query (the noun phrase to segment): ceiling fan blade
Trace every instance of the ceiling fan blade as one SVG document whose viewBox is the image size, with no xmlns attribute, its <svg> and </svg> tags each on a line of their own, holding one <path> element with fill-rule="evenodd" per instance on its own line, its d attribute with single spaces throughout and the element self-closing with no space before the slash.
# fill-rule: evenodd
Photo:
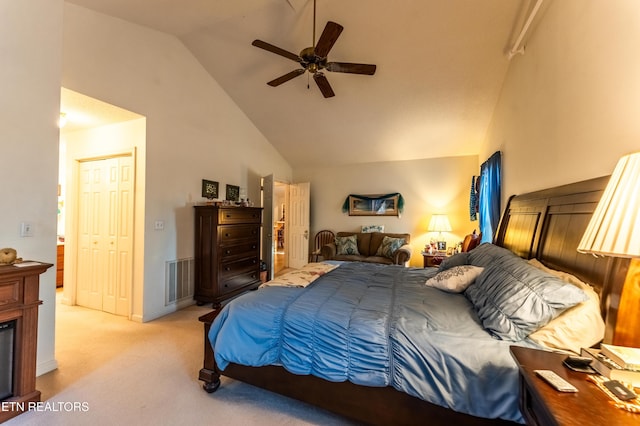
<svg viewBox="0 0 640 426">
<path fill-rule="evenodd" d="M 341 25 L 331 21 L 328 21 L 315 47 L 314 51 L 317 56 L 321 58 L 326 58 L 329 52 L 343 30 L 343 28 Z"/>
<path fill-rule="evenodd" d="M 297 69 L 295 70 L 290 72 L 267 83 L 269 85 L 273 87 L 275 87 L 303 74 L 305 71 L 305 69 Z"/>
<path fill-rule="evenodd" d="M 297 62 L 301 62 L 303 60 L 299 56 L 295 54 L 268 43 L 260 40 L 253 40 L 252 45 L 268 51 L 279 55 L 289 59 Z"/>
<path fill-rule="evenodd" d="M 376 70 L 376 65 L 366 64 L 351 63 L 341 62 L 330 62 L 326 65 L 325 69 L 334 72 L 350 73 L 359 74 L 373 75 Z"/>
<path fill-rule="evenodd" d="M 333 97 L 335 94 L 332 89 L 328 81 L 322 72 L 316 72 L 313 77 L 317 85 L 325 98 Z"/>
</svg>

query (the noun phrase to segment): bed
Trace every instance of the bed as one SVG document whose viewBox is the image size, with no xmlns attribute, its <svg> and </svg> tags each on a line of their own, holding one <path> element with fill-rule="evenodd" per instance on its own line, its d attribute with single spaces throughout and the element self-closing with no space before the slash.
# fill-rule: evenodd
<svg viewBox="0 0 640 426">
<path fill-rule="evenodd" d="M 508 346 L 512 344 L 537 347 L 537 343 L 523 337 L 532 330 L 511 326 L 520 320 L 509 321 L 507 329 L 500 329 L 503 319 L 491 317 L 495 311 L 480 313 L 475 304 L 485 293 L 475 289 L 481 277 L 465 291 L 476 295 L 444 292 L 424 285 L 425 281 L 442 272 L 434 268 L 423 269 L 353 264 L 341 265 L 304 288 L 270 288 L 249 293 L 221 310 L 215 310 L 199 318 L 205 324 L 204 365 L 199 375 L 207 392 L 216 391 L 222 375 L 301 400 L 369 424 L 418 424 L 427 421 L 431 424 L 511 424 L 522 421 L 517 408 L 517 369 L 509 355 Z M 511 265 L 528 276 L 531 272 L 522 259 L 537 259 L 547 267 L 568 272 L 592 285 L 600 297 L 599 310 L 606 326 L 605 341 L 611 341 L 616 327 L 616 306 L 628 266 L 626 260 L 597 258 L 578 254 L 575 249 L 608 179 L 604 177 L 513 197 L 509 200 L 493 245 L 477 247 L 459 266 L 460 257 L 442 268 L 446 269 L 473 264 L 499 269 L 490 265 Z M 284 330 L 303 348 L 325 348 L 325 353 L 314 355 L 308 351 L 276 346 L 278 340 L 264 324 Z M 365 324 L 381 325 L 385 339 L 365 328 Z M 327 311 L 331 312 L 328 328 L 315 326 Z M 408 340 L 406 335 L 418 332 L 423 341 Z M 258 349 L 252 341 L 268 341 L 266 349 Z M 300 322 L 283 325 L 285 318 L 300 318 Z M 340 320 L 340 312 L 349 312 L 349 320 Z M 214 337 L 217 349 L 214 355 L 209 335 Z M 574 292 L 559 298 L 579 298 Z M 224 344 L 224 335 L 235 344 Z M 418 366 L 418 358 L 430 358 Z M 354 312 L 355 303 L 365 308 Z M 290 299 L 300 304 L 289 307 Z M 286 303 L 284 311 L 274 310 Z M 438 306 L 443 313 L 436 315 Z"/>
</svg>

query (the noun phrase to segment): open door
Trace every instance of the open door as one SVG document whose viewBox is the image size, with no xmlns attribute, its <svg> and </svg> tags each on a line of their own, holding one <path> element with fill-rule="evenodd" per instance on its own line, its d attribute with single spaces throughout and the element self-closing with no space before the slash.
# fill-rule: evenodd
<svg viewBox="0 0 640 426">
<path fill-rule="evenodd" d="M 273 208 L 274 182 L 273 175 L 269 175 L 262 178 L 262 205 L 263 209 L 262 224 L 262 259 L 266 264 L 268 268 L 268 280 L 273 279 L 274 263 L 273 231 L 274 227 L 273 216 Z"/>
<path fill-rule="evenodd" d="M 289 200 L 288 227 L 290 231 L 288 233 L 288 251 L 289 267 L 294 268 L 300 268 L 308 263 L 309 255 L 309 238 L 310 216 L 310 183 L 306 182 L 307 183 L 291 184 L 289 190 Z"/>
</svg>

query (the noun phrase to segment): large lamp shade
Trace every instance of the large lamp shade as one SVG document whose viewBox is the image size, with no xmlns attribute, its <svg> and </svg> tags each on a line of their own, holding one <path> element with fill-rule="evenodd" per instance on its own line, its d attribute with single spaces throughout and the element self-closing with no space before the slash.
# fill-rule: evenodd
<svg viewBox="0 0 640 426">
<path fill-rule="evenodd" d="M 428 227 L 428 231 L 433 232 L 451 232 L 452 229 L 447 214 L 433 214 Z"/>
<path fill-rule="evenodd" d="M 605 256 L 626 257 L 640 257 L 640 152 L 624 156 L 620 159 L 614 171 L 599 203 L 578 246 L 578 252 Z"/>
</svg>

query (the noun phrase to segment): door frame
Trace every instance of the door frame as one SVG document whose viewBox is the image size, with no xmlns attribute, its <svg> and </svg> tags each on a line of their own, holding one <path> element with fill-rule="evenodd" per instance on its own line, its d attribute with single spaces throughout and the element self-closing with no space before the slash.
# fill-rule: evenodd
<svg viewBox="0 0 640 426">
<path fill-rule="evenodd" d="M 132 234 L 134 238 L 132 245 L 132 258 L 130 270 L 126 273 L 130 274 L 129 299 L 126 316 L 128 319 L 132 319 L 135 281 L 134 271 L 136 260 L 136 240 L 135 236 L 136 220 L 136 196 L 138 172 L 136 151 L 135 147 L 128 150 L 110 152 L 103 155 L 81 157 L 69 159 L 67 164 L 72 166 L 67 168 L 65 207 L 66 212 L 65 233 L 64 281 L 62 303 L 69 305 L 77 305 L 77 280 L 76 261 L 78 257 L 79 236 L 77 225 L 79 218 L 79 203 L 78 196 L 79 188 L 80 166 L 82 162 L 103 160 L 121 157 L 131 157 L 133 166 L 134 184 L 133 206 L 131 213 Z"/>
</svg>

